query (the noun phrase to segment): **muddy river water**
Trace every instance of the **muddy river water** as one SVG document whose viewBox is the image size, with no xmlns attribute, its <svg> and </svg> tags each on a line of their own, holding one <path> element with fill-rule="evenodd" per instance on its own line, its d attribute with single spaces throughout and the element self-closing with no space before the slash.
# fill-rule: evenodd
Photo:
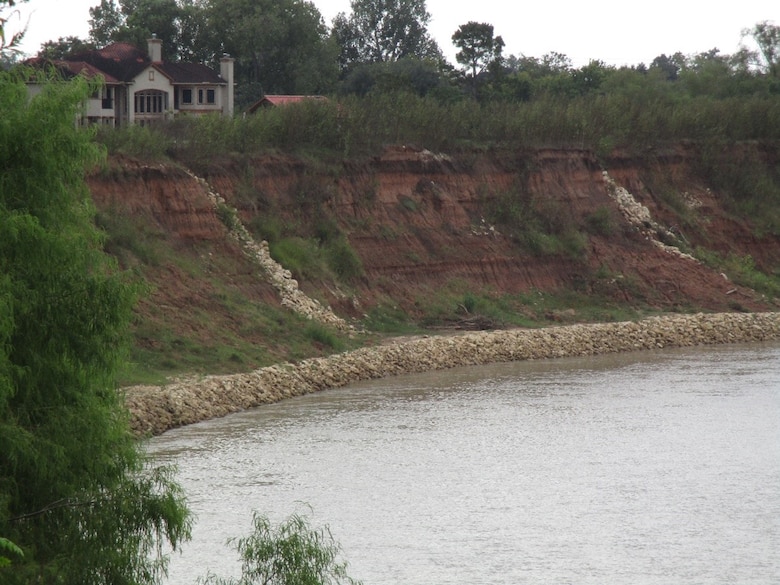
<svg viewBox="0 0 780 585">
<path fill-rule="evenodd" d="M 239 563 L 224 541 L 249 532 L 252 512 L 257 509 L 277 522 L 296 512 L 307 514 L 315 525 L 327 524 L 342 547 L 352 575 L 367 585 L 512 585 L 524 583 L 757 584 L 780 583 L 780 342 L 533 361 L 464 368 L 378 380 L 309 395 L 223 418 L 170 431 L 151 440 L 148 447 L 157 462 L 175 464 L 197 519 L 192 540 L 172 561 L 168 585 L 193 584 L 209 571 L 225 577 L 238 575 Z"/>
</svg>

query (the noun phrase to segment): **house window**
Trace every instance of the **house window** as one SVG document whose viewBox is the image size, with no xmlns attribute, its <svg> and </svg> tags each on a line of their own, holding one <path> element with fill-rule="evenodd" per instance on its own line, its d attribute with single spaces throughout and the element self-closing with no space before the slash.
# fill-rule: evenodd
<svg viewBox="0 0 780 585">
<path fill-rule="evenodd" d="M 192 104 L 193 96 L 192 89 L 183 89 L 181 93 L 181 97 L 182 103 L 187 104 Z"/>
<path fill-rule="evenodd" d="M 201 104 L 215 104 L 215 89 L 209 89 L 205 90 L 200 88 L 198 91 L 198 102 Z"/>
<path fill-rule="evenodd" d="M 161 114 L 165 111 L 167 99 L 167 93 L 160 91 L 150 90 L 136 93 L 134 97 L 134 110 L 136 114 Z"/>
<path fill-rule="evenodd" d="M 148 73 L 148 77 L 149 81 L 154 81 L 155 77 L 154 73 L 155 74 L 154 70 L 150 70 Z"/>
<path fill-rule="evenodd" d="M 101 104 L 102 109 L 113 109 L 113 93 L 112 88 L 106 87 L 103 91 L 102 102 L 102 106 Z"/>
</svg>

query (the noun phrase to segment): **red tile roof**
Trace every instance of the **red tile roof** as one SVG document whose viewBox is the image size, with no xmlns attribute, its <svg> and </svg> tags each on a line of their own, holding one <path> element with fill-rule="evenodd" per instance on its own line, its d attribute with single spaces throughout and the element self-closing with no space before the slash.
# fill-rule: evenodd
<svg viewBox="0 0 780 585">
<path fill-rule="evenodd" d="M 248 113 L 254 113 L 261 107 L 273 107 L 297 103 L 308 100 L 327 100 L 326 97 L 318 95 L 265 95 L 265 96 L 250 106 L 247 110 Z"/>
</svg>

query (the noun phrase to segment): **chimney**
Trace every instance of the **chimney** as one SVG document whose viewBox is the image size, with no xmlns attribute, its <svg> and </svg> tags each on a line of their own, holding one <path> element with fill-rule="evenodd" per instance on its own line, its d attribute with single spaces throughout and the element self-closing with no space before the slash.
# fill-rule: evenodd
<svg viewBox="0 0 780 585">
<path fill-rule="evenodd" d="M 148 54 L 150 58 L 153 63 L 159 63 L 163 60 L 161 58 L 162 44 L 162 40 L 157 38 L 153 33 L 152 38 L 148 39 Z"/>
<path fill-rule="evenodd" d="M 232 116 L 234 112 L 234 59 L 227 54 L 224 54 L 220 61 L 220 75 L 227 84 L 224 92 L 223 109 L 223 114 L 226 116 Z"/>
</svg>

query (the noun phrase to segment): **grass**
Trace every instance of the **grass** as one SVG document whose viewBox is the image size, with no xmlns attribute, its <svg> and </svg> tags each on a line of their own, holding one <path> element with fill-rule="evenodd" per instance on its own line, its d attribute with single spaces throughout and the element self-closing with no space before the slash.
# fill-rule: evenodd
<svg viewBox="0 0 780 585">
<path fill-rule="evenodd" d="M 184 375 L 220 374 L 243 372 L 287 360 L 323 355 L 355 346 L 356 342 L 343 333 L 312 323 L 276 303 L 265 302 L 253 292 L 257 287 L 257 279 L 245 274 L 245 264 L 236 261 L 242 256 L 215 252 L 207 242 L 182 244 L 164 233 L 155 234 L 148 243 L 143 221 L 134 222 L 118 214 L 105 214 L 102 226 L 107 232 L 107 249 L 132 267 L 138 278 L 145 282 L 148 294 L 138 303 L 131 331 L 131 345 L 128 366 L 119 374 L 120 385 L 145 384 L 160 384 L 173 377 Z"/>
<path fill-rule="evenodd" d="M 735 283 L 752 289 L 772 299 L 780 298 L 780 273 L 768 274 L 757 269 L 754 259 L 750 255 L 742 256 L 731 253 L 724 256 L 698 246 L 694 253 L 695 257 L 708 266 L 724 274 Z"/>
</svg>

